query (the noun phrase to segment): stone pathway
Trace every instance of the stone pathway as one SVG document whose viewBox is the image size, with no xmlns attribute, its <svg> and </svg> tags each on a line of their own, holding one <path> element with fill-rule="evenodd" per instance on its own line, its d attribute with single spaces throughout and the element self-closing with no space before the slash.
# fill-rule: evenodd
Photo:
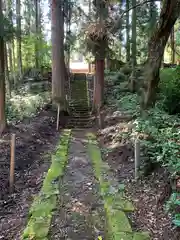
<svg viewBox="0 0 180 240">
<path fill-rule="evenodd" d="M 60 191 L 58 208 L 55 213 L 53 219 L 51 226 L 49 239 L 54 240 L 58 239 L 61 240 L 65 239 L 78 240 L 87 240 L 98 239 L 99 235 L 103 236 L 104 229 L 104 218 L 103 205 L 101 200 L 98 194 L 98 188 L 96 180 L 94 176 L 93 169 L 87 153 L 86 145 L 87 145 L 86 131 L 74 130 L 72 134 L 69 151 L 69 158 L 67 167 L 65 171 L 64 177 L 60 183 Z"/>
</svg>

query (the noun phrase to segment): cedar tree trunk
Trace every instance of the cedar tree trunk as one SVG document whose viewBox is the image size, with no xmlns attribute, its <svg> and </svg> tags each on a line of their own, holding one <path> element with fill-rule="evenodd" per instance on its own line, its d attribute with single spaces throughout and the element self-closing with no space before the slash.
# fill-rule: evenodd
<svg viewBox="0 0 180 240">
<path fill-rule="evenodd" d="M 162 8 L 159 21 L 153 34 L 149 42 L 148 51 L 148 57 L 147 62 L 145 67 L 144 78 L 145 76 L 142 97 L 141 106 L 144 110 L 145 109 L 155 104 L 156 96 L 157 89 L 160 78 L 159 77 L 159 71 L 160 69 L 163 56 L 165 47 L 173 27 L 176 21 L 179 16 L 180 10 L 180 0 L 165 0 Z"/>
<path fill-rule="evenodd" d="M 4 41 L 3 36 L 4 35 L 0 34 L 0 133 L 1 135 L 6 126 L 6 122 L 5 105 L 5 67 L 4 50 Z M 2 5 L 2 0 L 0 0 L 0 18 L 1 22 L 3 20 Z M 1 34 L 3 31 L 3 25 L 2 24 L 0 28 Z"/>
</svg>

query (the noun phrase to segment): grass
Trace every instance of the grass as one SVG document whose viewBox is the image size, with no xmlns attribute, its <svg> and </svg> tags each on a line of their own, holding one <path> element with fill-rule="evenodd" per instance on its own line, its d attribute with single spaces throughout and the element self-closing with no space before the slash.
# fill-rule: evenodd
<svg viewBox="0 0 180 240">
<path fill-rule="evenodd" d="M 88 134 L 88 148 L 89 154 L 93 164 L 94 168 L 95 175 L 99 182 L 100 188 L 100 193 L 104 201 L 104 206 L 106 214 L 107 222 L 107 228 L 108 239 L 119 240 L 119 239 L 128 240 L 149 240 L 149 234 L 145 233 L 134 233 L 132 229 L 128 219 L 125 212 L 133 212 L 134 210 L 132 203 L 128 201 L 124 195 L 124 192 L 122 186 L 117 190 L 112 191 L 112 186 L 111 182 L 107 179 L 108 171 L 108 167 L 103 162 L 101 156 L 101 152 L 99 148 L 97 143 L 96 138 L 93 134 Z"/>
<path fill-rule="evenodd" d="M 36 196 L 32 205 L 29 212 L 29 219 L 26 227 L 24 231 L 22 239 L 37 239 L 35 240 L 42 239 L 47 239 L 53 213 L 56 207 L 57 197 L 59 193 L 58 187 L 59 179 L 63 176 L 65 167 L 67 163 L 68 157 L 68 145 L 70 137 L 71 131 L 69 130 L 64 130 L 61 137 L 60 142 L 57 147 L 56 153 L 52 157 L 52 163 L 43 182 L 43 185 L 38 196 Z"/>
</svg>

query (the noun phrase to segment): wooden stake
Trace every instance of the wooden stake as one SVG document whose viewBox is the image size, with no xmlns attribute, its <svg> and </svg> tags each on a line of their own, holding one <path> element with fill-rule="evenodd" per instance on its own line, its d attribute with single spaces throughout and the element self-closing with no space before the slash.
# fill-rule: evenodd
<svg viewBox="0 0 180 240">
<path fill-rule="evenodd" d="M 135 179 L 139 178 L 138 177 L 138 172 L 140 164 L 140 143 L 139 139 L 136 139 L 135 142 Z"/>
<path fill-rule="evenodd" d="M 100 105 L 98 105 L 98 124 L 100 129 L 104 128 L 103 127 L 103 120 L 100 108 Z"/>
<path fill-rule="evenodd" d="M 15 161 L 15 150 L 16 142 L 15 144 L 16 139 L 16 135 L 14 134 L 12 134 L 11 139 L 11 152 L 10 167 L 10 180 L 9 178 L 10 185 L 10 189 L 9 190 L 11 194 L 13 191 L 14 181 L 14 177 Z"/>
<path fill-rule="evenodd" d="M 60 104 L 58 104 L 57 118 L 57 125 L 56 129 L 58 132 L 59 128 L 59 124 L 60 112 Z"/>
</svg>

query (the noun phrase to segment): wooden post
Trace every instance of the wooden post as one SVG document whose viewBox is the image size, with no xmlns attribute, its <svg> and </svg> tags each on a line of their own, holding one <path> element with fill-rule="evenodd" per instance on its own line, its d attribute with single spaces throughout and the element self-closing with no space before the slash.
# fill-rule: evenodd
<svg viewBox="0 0 180 240">
<path fill-rule="evenodd" d="M 98 113 L 97 111 L 98 119 L 98 124 L 100 129 L 102 129 L 103 128 L 102 123 L 103 120 L 102 117 L 100 105 L 98 105 Z"/>
<path fill-rule="evenodd" d="M 15 161 L 15 150 L 16 142 L 15 144 L 16 139 L 16 135 L 14 134 L 12 134 L 11 139 L 11 143 L 10 141 L 11 147 L 11 152 L 10 167 L 10 180 L 9 178 L 10 185 L 10 189 L 9 190 L 11 194 L 13 191 L 14 181 L 14 177 Z"/>
<path fill-rule="evenodd" d="M 139 139 L 136 139 L 135 142 L 135 179 L 139 178 L 138 177 L 138 172 L 140 164 L 140 143 Z"/>
<path fill-rule="evenodd" d="M 56 129 L 58 132 L 59 128 L 59 124 L 60 112 L 60 104 L 58 104 L 57 117 L 57 122 Z"/>
</svg>

